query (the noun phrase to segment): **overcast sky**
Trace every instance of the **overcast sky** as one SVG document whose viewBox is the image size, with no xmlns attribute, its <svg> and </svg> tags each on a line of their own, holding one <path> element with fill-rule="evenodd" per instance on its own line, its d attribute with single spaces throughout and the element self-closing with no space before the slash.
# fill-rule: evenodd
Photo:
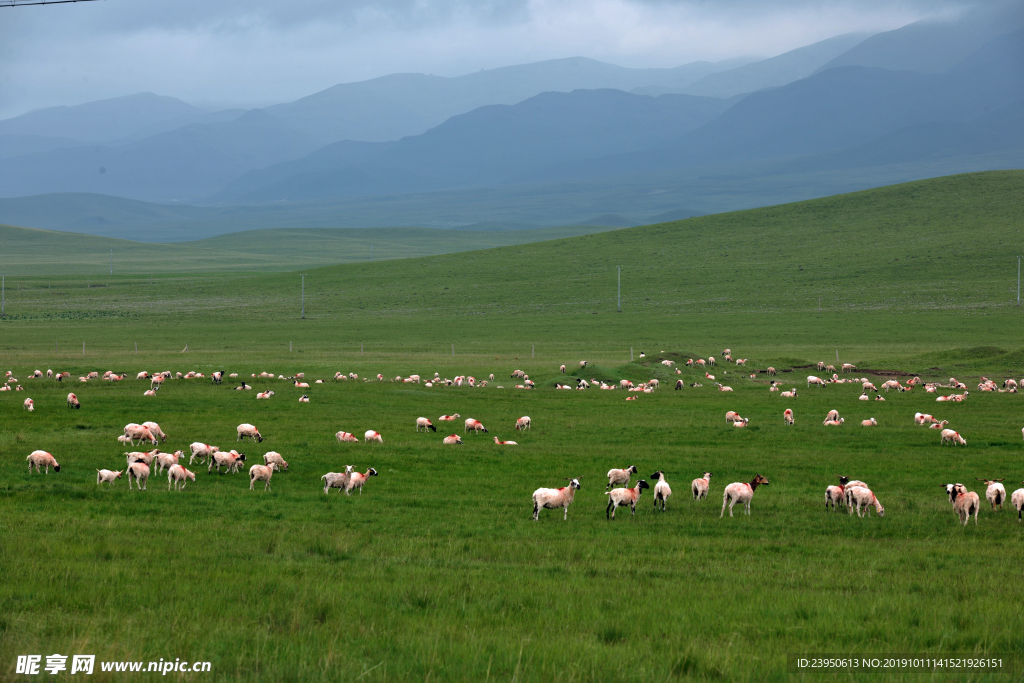
<svg viewBox="0 0 1024 683">
<path fill-rule="evenodd" d="M 396 72 L 419 72 L 453 76 L 486 68 L 571 56 L 584 56 L 621 65 L 670 67 L 701 59 L 713 61 L 743 55 L 773 55 L 844 32 L 889 30 L 926 17 L 956 14 L 965 4 L 954 0 L 559 0 L 276 0 L 102 0 L 98 2 L 0 8 L 0 119 L 45 106 L 78 103 L 144 91 L 173 96 L 204 108 L 253 107 L 293 100 L 341 82 L 357 81 Z"/>
</svg>

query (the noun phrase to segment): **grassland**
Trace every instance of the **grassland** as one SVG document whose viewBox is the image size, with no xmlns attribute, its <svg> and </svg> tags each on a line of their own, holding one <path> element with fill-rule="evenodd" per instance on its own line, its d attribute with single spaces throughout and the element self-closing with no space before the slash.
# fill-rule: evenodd
<svg viewBox="0 0 1024 683">
<path fill-rule="evenodd" d="M 963 404 L 939 404 L 919 390 L 865 404 L 855 384 L 803 389 L 806 364 L 841 357 L 874 378 L 877 371 L 916 372 L 929 379 L 1024 376 L 1020 313 L 1011 294 L 1010 256 L 1018 252 L 1023 173 L 948 178 L 788 206 L 482 252 L 310 270 L 306 278 L 307 319 L 299 318 L 297 274 L 175 275 L 113 279 L 108 287 L 88 288 L 76 278 L 8 278 L 7 316 L 0 324 L 0 355 L 29 391 L 0 395 L 0 677 L 11 678 L 16 654 L 95 653 L 100 660 L 182 658 L 212 661 L 214 680 L 804 680 L 786 673 L 787 652 L 1019 653 L 1024 649 L 1021 527 L 1012 512 L 982 512 L 979 524 L 959 527 L 940 485 L 1003 476 L 1011 492 L 1023 478 L 1018 395 L 973 393 Z M 94 469 L 124 462 L 115 437 L 127 421 L 159 421 L 176 449 L 198 440 L 229 448 L 238 422 L 255 422 L 268 439 L 242 452 L 281 451 L 292 467 L 273 478 L 271 493 L 250 492 L 243 476 L 200 473 L 179 495 L 155 478 L 142 494 L 96 487 Z M 331 378 L 337 372 L 495 376 L 506 389 L 433 388 L 402 384 L 333 380 L 302 391 L 278 380 L 255 382 L 278 392 L 270 402 L 201 380 L 174 380 L 151 399 L 136 380 L 68 386 L 24 377 L 35 367 L 71 370 L 219 370 Z M 737 368 L 712 370 L 736 391 L 667 387 L 676 377 L 656 360 L 716 354 L 726 345 L 757 370 L 774 364 L 786 386 L 801 386 L 797 401 L 787 404 Z M 666 514 L 655 514 L 647 491 L 634 518 L 604 519 L 603 473 L 626 465 L 665 470 L 675 492 Z M 556 392 L 557 366 L 589 359 L 584 377 L 663 379 L 663 389 L 627 403 L 621 391 Z M 824 513 L 823 490 L 839 473 L 867 480 L 887 509 L 883 519 Z M 492 432 L 445 449 L 438 434 L 415 434 L 414 418 L 454 413 L 481 419 Z M 530 520 L 530 492 L 580 474 L 584 484 L 565 524 L 554 511 Z M 754 496 L 752 517 L 718 518 L 722 486 L 757 474 L 772 481 Z M 350 464 L 380 471 L 360 496 L 323 495 L 319 476 Z M 968 439 L 967 449 L 941 448 L 936 433 L 911 424 L 918 410 L 947 419 Z M 24 458 L 35 447 L 52 451 L 63 466 L 61 474 L 28 475 Z M 339 445 L 334 431 L 381 430 L 384 445 Z M 709 501 L 688 501 L 688 481 L 707 469 L 714 473 Z M 506 377 L 515 367 L 526 370 L 541 388 L 515 391 Z M 1013 675 L 959 674 L 929 676 L 940 681 L 1014 680 Z M 615 313 L 614 265 L 623 264 L 623 314 Z M 727 409 L 751 418 L 746 431 L 725 425 Z M 831 431 L 819 423 L 835 407 L 847 425 Z M 532 432 L 516 435 L 511 424 L 523 414 L 533 417 Z M 872 674 L 879 680 L 919 680 L 919 674 Z M 69 389 L 83 400 L 80 412 L 63 405 Z M 796 427 L 782 425 L 783 407 L 795 408 Z M 499 449 L 492 436 L 520 441 L 516 448 Z M 36 399 L 36 412 L 21 410 L 25 395 Z M 879 428 L 856 426 L 873 415 Z"/>
</svg>

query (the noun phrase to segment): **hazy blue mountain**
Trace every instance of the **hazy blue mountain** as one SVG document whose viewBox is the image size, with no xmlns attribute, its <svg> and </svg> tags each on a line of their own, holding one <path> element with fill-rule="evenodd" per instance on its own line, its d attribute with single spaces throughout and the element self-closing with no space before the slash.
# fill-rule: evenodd
<svg viewBox="0 0 1024 683">
<path fill-rule="evenodd" d="M 61 106 L 42 109 L 0 121 L 0 134 L 20 134 L 73 139 L 84 142 L 101 143 L 122 138 L 136 130 L 162 122 L 185 117 L 203 115 L 207 112 L 172 97 L 159 96 L 151 93 L 140 93 L 128 96 L 91 102 L 75 106 Z"/>
<path fill-rule="evenodd" d="M 61 138 L 27 134 L 0 134 L 0 159 L 47 151 L 56 149 L 79 146 L 84 143 L 67 138 Z"/>
<path fill-rule="evenodd" d="M 115 146 L 82 146 L 45 152 L 6 159 L 0 167 L 0 195 L 10 197 L 51 192 L 92 192 L 153 201 L 187 201 L 208 195 L 212 189 L 221 187 L 245 172 L 306 154 L 316 148 L 317 143 L 261 110 L 253 110 L 230 122 L 213 124 L 192 124 L 176 130 L 155 135 L 138 142 Z"/>
<path fill-rule="evenodd" d="M 820 70 L 843 66 L 877 67 L 892 70 L 909 70 L 924 73 L 941 73 L 947 71 L 999 35 L 1020 29 L 1024 24 L 1024 4 L 1017 2 L 980 3 L 955 21 L 920 21 L 895 30 L 874 35 L 823 65 Z"/>
<path fill-rule="evenodd" d="M 809 76 L 822 66 L 868 38 L 868 34 L 845 34 L 802 47 L 768 59 L 708 75 L 685 87 L 680 91 L 689 94 L 725 98 L 766 88 L 781 86 Z"/>
<path fill-rule="evenodd" d="M 678 89 L 706 75 L 751 61 L 747 58 L 716 63 L 700 62 L 664 69 L 631 69 L 580 57 L 575 57 L 487 70 L 452 78 L 420 74 L 395 74 L 365 81 L 337 85 L 294 102 L 268 107 L 267 112 L 325 142 L 341 140 L 388 141 L 422 133 L 452 117 L 489 104 L 514 104 L 546 91 L 566 92 L 578 89 L 600 89 L 609 88 L 626 90 L 645 85 L 665 85 Z"/>
<path fill-rule="evenodd" d="M 673 139 L 711 120 L 730 106 L 723 100 L 685 95 L 667 95 L 656 98 L 634 95 L 618 90 L 579 90 L 568 93 L 547 92 L 515 105 L 489 105 L 455 117 L 421 135 L 404 138 L 370 157 L 373 148 L 360 148 L 367 156 L 361 159 L 347 147 L 335 145 L 301 159 L 248 175 L 210 201 L 238 200 L 244 203 L 318 200 L 485 185 L 563 160 L 582 160 L 647 148 Z M 238 187 L 250 188 L 254 179 L 273 178 L 287 176 L 241 195 Z M 329 172 L 324 166 L 333 160 L 341 163 Z"/>
</svg>

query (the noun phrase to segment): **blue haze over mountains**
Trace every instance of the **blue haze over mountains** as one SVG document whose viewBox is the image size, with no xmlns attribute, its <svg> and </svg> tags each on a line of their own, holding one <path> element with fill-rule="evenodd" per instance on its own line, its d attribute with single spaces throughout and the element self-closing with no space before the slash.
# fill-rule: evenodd
<svg viewBox="0 0 1024 683">
<path fill-rule="evenodd" d="M 1024 167 L 1024 9 L 1013 4 L 975 10 L 954 23 L 921 22 L 879 35 L 843 35 L 769 59 L 690 64 L 672 69 L 630 69 L 576 57 L 490 70 L 453 78 L 404 73 L 333 87 L 294 102 L 248 111 L 206 112 L 173 98 L 145 93 L 77 106 L 44 109 L 0 122 L 0 223 L 163 241 L 192 239 L 252 227 L 460 226 L 485 222 L 543 225 L 596 222 L 629 225 L 806 198 L 946 173 Z"/>
</svg>

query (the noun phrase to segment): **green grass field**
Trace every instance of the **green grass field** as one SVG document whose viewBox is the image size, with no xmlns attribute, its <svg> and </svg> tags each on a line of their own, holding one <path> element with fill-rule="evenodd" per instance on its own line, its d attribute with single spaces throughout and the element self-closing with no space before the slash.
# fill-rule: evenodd
<svg viewBox="0 0 1024 683">
<path fill-rule="evenodd" d="M 86 287 L 77 275 L 8 277 L 0 355 L 27 391 L 0 393 L 0 678 L 13 679 L 17 654 L 96 654 L 99 661 L 210 660 L 213 673 L 179 676 L 191 680 L 487 681 L 822 680 L 826 675 L 788 675 L 787 653 L 1019 653 L 1024 649 L 1021 527 L 1013 510 L 981 511 L 979 523 L 960 527 L 941 485 L 958 480 L 985 494 L 976 477 L 1004 478 L 1009 492 L 1023 480 L 1020 395 L 972 392 L 965 403 L 940 403 L 921 390 L 860 403 L 858 385 L 803 386 L 817 360 L 857 363 L 858 374 L 884 380 L 889 372 L 916 373 L 929 380 L 1024 377 L 1024 356 L 1015 291 L 1024 172 L 946 178 L 786 206 L 495 250 L 306 271 L 306 320 L 299 317 L 299 274 L 176 274 L 113 278 L 106 287 Z M 167 492 L 165 479 L 152 478 L 145 493 L 95 486 L 96 468 L 123 468 L 122 426 L 155 419 L 170 436 L 164 450 L 184 449 L 195 440 L 232 448 L 236 424 L 254 422 L 267 440 L 241 448 L 254 463 L 269 449 L 283 453 L 290 471 L 274 475 L 270 492 L 249 491 L 246 476 L 198 472 L 183 493 Z M 278 380 L 248 380 L 277 394 L 269 401 L 201 379 L 169 381 L 156 397 L 142 397 L 147 381 L 58 383 L 26 378 L 34 370 L 184 371 L 293 374 L 328 380 L 303 391 Z M 636 516 L 605 520 L 605 471 L 633 463 L 644 477 L 663 469 L 674 491 L 667 513 L 653 513 L 651 491 L 643 492 Z M 750 360 L 748 370 L 720 366 L 710 371 L 735 391 L 718 393 L 712 383 L 673 392 L 674 374 L 656 360 L 716 355 L 725 347 Z M 887 510 L 882 519 L 824 512 L 824 490 L 841 473 L 867 481 Z M 623 391 L 555 391 L 560 363 L 584 378 L 662 380 L 662 389 L 627 403 Z M 482 420 L 491 431 L 451 448 L 439 443 L 446 432 L 415 434 L 415 417 L 457 413 Z M 361 375 L 496 375 L 494 385 L 477 389 L 329 379 L 339 370 Z M 531 492 L 583 476 L 567 523 L 553 510 L 531 521 Z M 719 518 L 723 486 L 761 473 L 772 483 L 756 491 L 750 517 Z M 348 465 L 378 470 L 362 494 L 324 496 L 320 476 Z M 915 411 L 946 419 L 968 440 L 968 448 L 940 447 L 938 432 L 912 425 Z M 747 374 L 770 365 L 800 395 L 789 403 Z M 63 467 L 59 474 L 28 474 L 25 457 L 36 448 L 51 451 Z M 385 444 L 338 444 L 333 433 L 380 430 Z M 1019 680 L 1017 674 L 952 673 L 928 676 L 937 681 Z M 714 473 L 709 500 L 691 502 L 688 482 L 706 470 Z M 538 390 L 514 390 L 509 372 L 527 370 Z M 615 269 L 623 265 L 623 314 L 615 313 Z M 751 418 L 746 430 L 725 425 L 728 409 Z M 847 419 L 840 429 L 820 426 L 833 407 Z M 920 674 L 872 673 L 876 680 L 921 680 Z M 533 430 L 517 435 L 513 422 L 531 415 Z M 65 407 L 67 391 L 79 394 L 82 410 Z M 795 427 L 782 424 L 785 406 L 796 411 Z M 519 441 L 516 447 L 497 447 L 492 436 Z M 704 376 L 683 368 L 687 385 Z"/>
</svg>

